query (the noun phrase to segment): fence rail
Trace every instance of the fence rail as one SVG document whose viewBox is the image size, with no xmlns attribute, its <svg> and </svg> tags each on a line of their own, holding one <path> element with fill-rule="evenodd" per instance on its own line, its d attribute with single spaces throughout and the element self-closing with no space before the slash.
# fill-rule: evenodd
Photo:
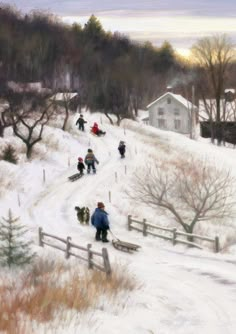
<svg viewBox="0 0 236 334">
<path fill-rule="evenodd" d="M 147 222 L 145 218 L 141 221 L 136 219 L 133 219 L 131 215 L 128 215 L 128 231 L 135 230 L 143 233 L 144 236 L 147 236 L 149 234 L 163 239 L 172 241 L 173 246 L 174 245 L 178 243 L 186 244 L 190 246 L 195 247 L 199 249 L 203 249 L 203 248 L 200 244 L 191 241 L 178 238 L 178 236 L 184 236 L 188 238 L 204 240 L 212 243 L 214 248 L 214 252 L 219 252 L 220 249 L 219 244 L 219 237 L 217 236 L 214 238 L 206 237 L 195 234 L 192 234 L 184 232 L 179 231 L 175 228 L 171 229 L 172 228 L 166 228 L 156 225 L 148 223 Z M 159 230 L 169 233 L 171 235 L 164 235 L 157 232 L 155 232 Z M 140 226 L 135 226 L 134 224 L 138 225 Z"/>
<path fill-rule="evenodd" d="M 87 247 L 83 247 L 75 244 L 71 242 L 71 237 L 67 237 L 66 239 L 61 238 L 51 234 L 45 233 L 40 226 L 38 231 L 39 235 L 39 246 L 44 247 L 44 245 L 60 250 L 65 252 L 65 257 L 67 260 L 71 256 L 81 259 L 88 263 L 88 268 L 91 269 L 97 268 L 99 270 L 105 272 L 108 277 L 111 273 L 111 268 L 108 253 L 106 248 L 102 248 L 102 252 L 100 253 L 91 249 L 92 245 L 88 243 Z M 50 238 L 63 243 L 65 246 L 60 245 L 56 245 L 50 242 L 47 238 Z M 83 256 L 79 254 L 73 252 L 73 248 L 84 252 Z M 95 257 L 98 257 L 102 258 L 102 263 L 95 262 Z M 47 239 L 45 240 L 45 236 Z"/>
</svg>

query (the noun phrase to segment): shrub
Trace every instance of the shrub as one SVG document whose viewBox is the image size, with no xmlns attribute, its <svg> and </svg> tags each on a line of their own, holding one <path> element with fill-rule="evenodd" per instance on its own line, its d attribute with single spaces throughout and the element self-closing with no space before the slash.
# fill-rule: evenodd
<svg viewBox="0 0 236 334">
<path fill-rule="evenodd" d="M 17 164 L 18 160 L 18 157 L 17 157 L 15 148 L 11 145 L 9 144 L 3 151 L 1 158 L 3 160 L 7 161 L 11 163 Z"/>
</svg>

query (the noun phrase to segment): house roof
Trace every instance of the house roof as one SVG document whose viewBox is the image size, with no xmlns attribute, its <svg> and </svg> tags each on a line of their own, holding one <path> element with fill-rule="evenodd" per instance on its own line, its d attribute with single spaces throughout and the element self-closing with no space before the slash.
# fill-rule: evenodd
<svg viewBox="0 0 236 334">
<path fill-rule="evenodd" d="M 57 93 L 53 95 L 50 99 L 50 100 L 59 101 L 63 101 L 67 100 L 68 101 L 72 99 L 79 94 L 77 93 L 63 92 L 61 93 Z"/>
<path fill-rule="evenodd" d="M 216 100 L 214 99 L 206 99 L 204 104 L 204 100 L 199 100 L 199 120 L 203 122 L 212 119 L 212 121 L 216 121 Z M 235 122 L 236 120 L 236 100 L 230 101 L 232 102 L 228 102 L 224 99 L 220 100 L 221 115 L 220 117 L 221 121 Z"/>
<path fill-rule="evenodd" d="M 151 108 L 150 107 L 158 102 L 167 96 L 169 96 L 173 98 L 183 105 L 186 109 L 198 108 L 196 107 L 198 106 L 193 105 L 190 101 L 186 99 L 182 96 L 178 94 L 170 93 L 172 92 L 168 92 L 163 95 L 159 97 L 159 98 L 152 102 L 147 106 L 147 108 Z"/>
</svg>

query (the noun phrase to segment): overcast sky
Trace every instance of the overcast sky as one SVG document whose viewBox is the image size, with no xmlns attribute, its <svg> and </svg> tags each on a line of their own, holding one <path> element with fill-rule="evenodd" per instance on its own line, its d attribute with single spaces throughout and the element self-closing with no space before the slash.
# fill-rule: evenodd
<svg viewBox="0 0 236 334">
<path fill-rule="evenodd" d="M 36 9 L 43 9 L 62 17 L 65 22 L 71 23 L 75 21 L 84 24 L 88 19 L 91 14 L 96 15 L 102 24 L 105 30 L 116 31 L 129 35 L 133 39 L 144 41 L 149 40 L 158 47 L 164 40 L 168 40 L 176 49 L 180 51 L 188 49 L 200 37 L 216 33 L 227 33 L 236 45 L 236 0 L 177 0 L 167 0 L 163 1 L 153 0 L 119 0 L 116 2 L 113 0 L 15 0 L 11 1 L 1 1 L 15 6 L 23 12 L 27 12 Z"/>
</svg>

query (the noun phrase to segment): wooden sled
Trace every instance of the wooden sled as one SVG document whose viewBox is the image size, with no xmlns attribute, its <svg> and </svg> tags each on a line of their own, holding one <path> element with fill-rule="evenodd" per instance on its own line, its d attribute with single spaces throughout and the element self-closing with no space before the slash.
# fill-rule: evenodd
<svg viewBox="0 0 236 334">
<path fill-rule="evenodd" d="M 69 180 L 73 182 L 77 180 L 83 176 L 83 174 L 77 173 L 75 174 L 74 174 L 68 177 Z"/>
<path fill-rule="evenodd" d="M 113 238 L 112 243 L 114 247 L 115 248 L 122 251 L 127 252 L 131 252 L 136 251 L 140 248 L 142 247 L 136 244 L 125 242 L 118 239 L 117 239 L 114 240 Z"/>
</svg>

